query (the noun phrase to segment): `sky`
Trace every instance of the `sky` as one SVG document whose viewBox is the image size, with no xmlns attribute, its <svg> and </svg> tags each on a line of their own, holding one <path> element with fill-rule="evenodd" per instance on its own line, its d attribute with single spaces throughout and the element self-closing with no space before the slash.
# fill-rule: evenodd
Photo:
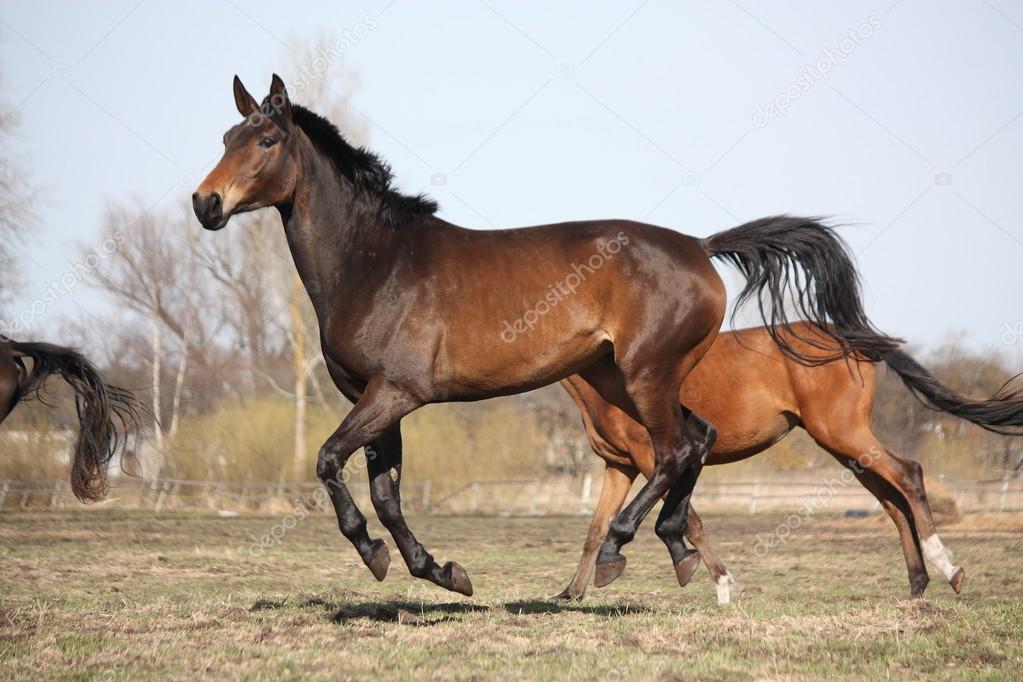
<svg viewBox="0 0 1023 682">
<path fill-rule="evenodd" d="M 333 2 L 210 0 L 71 2 L 0 2 L 0 108 L 22 122 L 13 153 L 31 173 L 36 188 L 38 221 L 25 241 L 22 291 L 11 315 L 31 310 L 30 335 L 53 340 L 62 320 L 94 318 L 112 311 L 102 294 L 78 282 L 56 297 L 46 293 L 81 260 L 82 249 L 98 248 L 103 209 L 109 202 L 136 202 L 142 209 L 175 215 L 220 155 L 222 133 L 238 120 L 230 88 L 236 73 L 259 99 L 276 70 L 301 104 L 303 84 L 323 80 L 349 105 L 354 125 L 365 131 L 369 145 L 392 164 L 401 189 L 436 197 L 446 220 L 482 229 L 588 218 L 635 218 L 701 237 L 755 218 L 783 212 L 834 217 L 858 259 L 869 314 L 881 329 L 927 348 L 956 333 L 971 347 L 1023 357 L 1023 7 L 1007 0 L 944 2 L 901 0 L 855 3 L 649 0 L 526 3 L 494 0 Z M 294 54 L 322 54 L 294 69 Z M 730 273 L 725 279 L 734 293 L 739 279 Z"/>
</svg>

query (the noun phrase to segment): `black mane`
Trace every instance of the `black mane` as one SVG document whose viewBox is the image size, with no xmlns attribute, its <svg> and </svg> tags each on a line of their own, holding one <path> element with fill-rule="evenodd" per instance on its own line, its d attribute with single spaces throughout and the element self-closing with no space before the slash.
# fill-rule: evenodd
<svg viewBox="0 0 1023 682">
<path fill-rule="evenodd" d="M 424 194 L 411 196 L 400 193 L 392 186 L 393 178 L 390 166 L 376 155 L 363 147 L 354 147 L 345 140 L 335 125 L 323 117 L 303 107 L 291 104 L 293 123 L 300 127 L 314 145 L 333 161 L 339 172 L 353 184 L 357 191 L 362 191 L 378 199 L 380 203 L 380 216 L 390 226 L 398 228 L 420 216 L 433 215 L 438 209 L 436 202 Z"/>
</svg>

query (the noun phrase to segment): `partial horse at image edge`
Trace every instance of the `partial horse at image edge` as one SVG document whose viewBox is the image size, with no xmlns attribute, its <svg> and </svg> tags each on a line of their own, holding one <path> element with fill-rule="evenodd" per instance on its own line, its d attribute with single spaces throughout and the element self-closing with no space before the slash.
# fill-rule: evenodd
<svg viewBox="0 0 1023 682">
<path fill-rule="evenodd" d="M 140 433 L 142 415 L 147 411 L 130 391 L 105 382 L 92 363 L 74 349 L 45 343 L 4 340 L 0 342 L 0 424 L 7 417 L 18 403 L 38 396 L 44 382 L 52 375 L 60 376 L 74 392 L 79 426 L 76 444 L 71 456 L 70 482 L 73 493 L 82 502 L 99 501 L 108 492 L 107 471 L 109 463 L 120 447 L 124 446 L 128 433 Z M 31 361 L 31 370 L 25 365 L 25 358 Z"/>
</svg>

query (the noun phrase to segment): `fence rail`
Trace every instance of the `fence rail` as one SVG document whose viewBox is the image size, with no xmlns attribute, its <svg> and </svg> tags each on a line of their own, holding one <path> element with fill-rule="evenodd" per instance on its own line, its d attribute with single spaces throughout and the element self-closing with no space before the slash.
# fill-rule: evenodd
<svg viewBox="0 0 1023 682">
<path fill-rule="evenodd" d="M 174 509 L 207 510 L 222 513 L 288 513 L 299 507 L 309 511 L 327 511 L 331 508 L 324 488 L 319 483 L 239 482 L 121 478 L 112 482 L 110 494 L 102 506 L 150 509 L 157 512 Z M 561 479 L 477 480 L 433 498 L 430 480 L 404 485 L 403 506 L 409 512 L 422 514 L 453 513 L 514 515 L 589 514 L 595 505 L 592 479 L 587 475 L 581 482 Z M 836 512 L 851 509 L 876 511 L 879 503 L 855 481 L 838 476 L 812 481 L 771 481 L 700 482 L 693 501 L 698 509 L 743 510 L 752 514 L 758 511 L 796 509 L 809 505 L 817 509 L 826 508 Z M 1023 477 L 1007 477 L 1003 479 L 980 481 L 937 479 L 955 500 L 960 511 L 1023 511 Z M 78 506 L 66 480 L 30 480 L 26 481 L 0 481 L 0 511 L 39 508 L 59 509 Z M 370 503 L 368 483 L 347 483 L 357 504 L 367 509 Z"/>
</svg>

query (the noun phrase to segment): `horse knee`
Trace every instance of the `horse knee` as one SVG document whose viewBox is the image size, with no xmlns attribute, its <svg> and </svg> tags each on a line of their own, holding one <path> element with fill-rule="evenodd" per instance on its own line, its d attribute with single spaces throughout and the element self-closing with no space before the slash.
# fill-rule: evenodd
<svg viewBox="0 0 1023 682">
<path fill-rule="evenodd" d="M 345 461 L 340 458 L 338 454 L 338 448 L 334 445 L 333 441 L 328 441 L 318 451 L 316 471 L 317 478 L 326 485 L 330 482 L 339 483 L 341 474 Z"/>
<path fill-rule="evenodd" d="M 334 480 L 338 471 L 336 460 L 332 455 L 324 453 L 322 448 L 317 457 L 316 475 L 319 480 L 325 484 L 332 480 Z"/>
</svg>

